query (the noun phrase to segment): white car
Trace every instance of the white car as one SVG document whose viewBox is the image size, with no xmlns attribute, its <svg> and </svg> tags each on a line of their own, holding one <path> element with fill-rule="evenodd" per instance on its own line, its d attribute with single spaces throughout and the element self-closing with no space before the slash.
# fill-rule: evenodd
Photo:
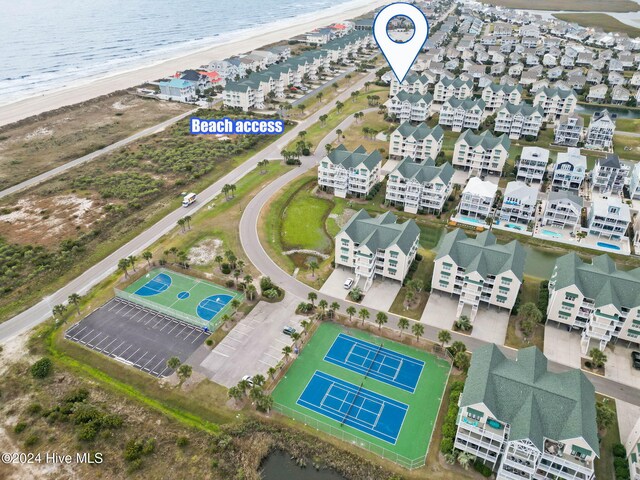
<svg viewBox="0 0 640 480">
<path fill-rule="evenodd" d="M 242 377 L 242 380 L 246 380 L 251 388 L 252 386 L 253 388 L 253 384 L 252 377 L 248 375 L 246 375 Z"/>
<path fill-rule="evenodd" d="M 350 289 L 352 286 L 354 282 L 354 279 L 352 278 L 348 278 L 344 283 L 343 285 L 345 289 Z"/>
</svg>

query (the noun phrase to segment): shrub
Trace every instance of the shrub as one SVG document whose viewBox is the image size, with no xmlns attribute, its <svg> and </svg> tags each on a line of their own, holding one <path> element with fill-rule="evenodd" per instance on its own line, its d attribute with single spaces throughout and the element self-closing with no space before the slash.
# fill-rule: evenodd
<svg viewBox="0 0 640 480">
<path fill-rule="evenodd" d="M 208 338 L 205 342 L 207 346 L 212 347 L 214 343 L 212 339 L 210 338 Z"/>
<path fill-rule="evenodd" d="M 23 432 L 27 427 L 27 424 L 23 422 L 20 422 L 16 424 L 14 428 L 14 433 L 19 434 Z"/>
<path fill-rule="evenodd" d="M 226 281 L 226 286 L 229 288 L 231 288 L 235 286 L 235 281 L 230 279 Z"/>
<path fill-rule="evenodd" d="M 62 399 L 62 402 L 67 403 L 76 403 L 85 401 L 89 396 L 89 391 L 85 388 L 80 388 L 67 393 Z"/>
<path fill-rule="evenodd" d="M 182 448 L 186 447 L 189 443 L 189 441 L 188 437 L 184 436 L 179 436 L 176 441 L 176 445 L 181 448 Z"/>
<path fill-rule="evenodd" d="M 492 471 L 491 468 L 484 464 L 478 459 L 476 459 L 473 465 L 475 470 L 481 474 L 483 476 L 488 478 L 492 475 Z"/>
<path fill-rule="evenodd" d="M 39 441 L 39 437 L 36 433 L 32 433 L 26 438 L 24 443 L 25 447 L 28 447 L 36 445 Z"/>
<path fill-rule="evenodd" d="M 38 403 L 33 403 L 28 406 L 26 410 L 28 414 L 33 415 L 39 414 L 42 410 L 42 406 Z"/>
<path fill-rule="evenodd" d="M 453 451 L 454 444 L 454 440 L 451 438 L 447 437 L 442 439 L 440 449 L 443 454 L 449 453 Z"/>
<path fill-rule="evenodd" d="M 109 415 L 105 415 L 102 420 L 101 426 L 105 428 L 120 428 L 124 423 L 123 419 L 120 415 L 114 414 Z"/>
<path fill-rule="evenodd" d="M 613 454 L 615 457 L 624 458 L 626 459 L 626 450 L 623 444 L 619 443 L 617 443 L 613 445 L 612 450 Z"/>
<path fill-rule="evenodd" d="M 50 375 L 52 368 L 52 362 L 49 358 L 45 357 L 35 362 L 31 367 L 30 371 L 33 377 L 39 379 L 43 379 Z"/>
<path fill-rule="evenodd" d="M 79 430 L 78 435 L 78 439 L 81 441 L 93 441 L 96 437 L 99 431 L 99 427 L 96 423 L 92 422 L 93 423 L 88 423 L 82 426 Z"/>
<path fill-rule="evenodd" d="M 221 266 L 221 270 L 223 274 L 230 274 L 231 272 L 231 268 L 229 264 L 227 263 L 222 263 Z"/>
</svg>

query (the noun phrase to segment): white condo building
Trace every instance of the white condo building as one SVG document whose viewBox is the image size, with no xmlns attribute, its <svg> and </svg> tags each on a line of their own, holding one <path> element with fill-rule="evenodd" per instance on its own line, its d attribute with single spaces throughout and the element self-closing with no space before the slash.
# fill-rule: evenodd
<svg viewBox="0 0 640 480">
<path fill-rule="evenodd" d="M 332 191 L 335 196 L 342 198 L 349 196 L 366 197 L 374 185 L 379 182 L 379 177 L 382 158 L 380 152 L 376 150 L 370 153 L 362 146 L 350 153 L 342 143 L 321 160 L 318 169 L 318 185 L 323 189 Z"/>
<path fill-rule="evenodd" d="M 477 177 L 471 177 L 464 189 L 457 209 L 457 213 L 453 220 L 459 220 L 465 223 L 476 224 L 479 226 L 486 226 L 486 220 L 491 214 L 494 200 L 497 190 L 497 185 L 489 181 L 484 181 Z"/>
<path fill-rule="evenodd" d="M 423 94 L 417 93 L 410 93 L 404 90 L 400 90 L 396 96 L 390 98 L 385 104 L 388 110 L 388 114 L 395 117 L 401 122 L 411 121 L 412 122 L 422 122 L 427 120 L 430 116 L 430 110 L 433 100 L 432 94 L 428 93 Z"/>
<path fill-rule="evenodd" d="M 502 206 L 499 215 L 500 224 L 513 224 L 522 225 L 526 227 L 534 220 L 539 189 L 529 185 L 521 181 L 513 181 L 508 183 L 505 189 Z"/>
<path fill-rule="evenodd" d="M 638 418 L 625 444 L 627 454 L 629 463 L 630 476 L 630 480 L 640 480 L 640 418 Z"/>
<path fill-rule="evenodd" d="M 580 369 L 573 369 L 560 373 L 549 372 L 546 357 L 534 346 L 517 351 L 517 360 L 508 359 L 498 346 L 491 344 L 475 350 L 464 388 L 459 400 L 459 409 L 454 447 L 475 456 L 493 469 L 498 480 L 595 480 L 594 463 L 599 456 L 599 441 L 596 420 L 596 408 L 595 389 Z"/>
<path fill-rule="evenodd" d="M 495 235 L 489 231 L 482 232 L 475 238 L 469 238 L 461 228 L 450 232 L 443 238 L 434 261 L 434 270 L 432 280 L 432 289 L 458 296 L 458 305 L 456 317 L 467 315 L 473 323 L 480 304 L 512 310 L 522 281 L 526 254 L 521 244 L 515 240 L 507 244 L 498 244 Z"/>
<path fill-rule="evenodd" d="M 402 159 L 408 156 L 412 158 L 416 161 L 423 161 L 429 158 L 435 159 L 441 150 L 444 134 L 442 127 L 438 126 L 431 128 L 424 123 L 415 126 L 408 122 L 403 122 L 390 136 L 390 147 L 389 152 L 391 157 Z"/>
<path fill-rule="evenodd" d="M 485 105 L 483 100 L 479 99 L 465 99 L 463 100 L 452 97 L 445 101 L 441 108 L 439 116 L 439 125 L 451 126 L 453 132 L 460 132 L 464 129 L 477 129 L 481 125 Z"/>
<path fill-rule="evenodd" d="M 460 167 L 470 171 L 470 175 L 481 175 L 486 173 L 500 175 L 509 154 L 510 142 L 508 136 L 504 134 L 498 137 L 492 135 L 489 131 L 485 131 L 478 135 L 474 134 L 471 130 L 467 130 L 456 140 L 452 163 L 454 167 Z"/>
<path fill-rule="evenodd" d="M 386 190 L 386 200 L 397 207 L 402 207 L 406 212 L 415 214 L 421 212 L 440 213 L 445 203 L 452 191 L 452 179 L 454 170 L 450 163 L 446 162 L 440 166 L 435 166 L 433 160 L 429 159 L 421 163 L 416 163 L 408 156 L 399 163 L 389 175 Z"/>
<path fill-rule="evenodd" d="M 401 91 L 405 91 L 409 93 L 418 93 L 422 95 L 426 94 L 429 86 L 432 82 L 428 76 L 424 75 L 420 75 L 413 73 L 409 73 L 401 84 L 395 75 L 391 75 L 390 92 L 390 97 L 395 96 Z"/>
<path fill-rule="evenodd" d="M 548 320 L 580 330 L 582 335 L 581 348 L 584 355 L 594 346 L 603 350 L 610 341 L 616 342 L 619 338 L 637 345 L 640 341 L 640 268 L 626 271 L 617 269 L 615 262 L 606 254 L 592 258 L 592 263 L 585 262 L 577 254 L 572 252 L 557 259 L 549 284 L 549 301 L 547 311 Z M 595 342 L 592 346 L 591 339 Z"/>
<path fill-rule="evenodd" d="M 546 171 L 549 160 L 549 150 L 539 147 L 523 147 L 517 166 L 517 179 L 529 184 L 533 182 L 542 182 Z"/>
<path fill-rule="evenodd" d="M 473 93 L 473 80 L 464 80 L 459 77 L 452 79 L 445 77 L 441 77 L 434 87 L 434 101 L 438 103 L 443 103 L 448 99 L 453 97 L 459 99 L 463 99 L 471 97 Z"/>
<path fill-rule="evenodd" d="M 534 106 L 541 105 L 548 121 L 553 121 L 559 118 L 563 115 L 569 115 L 573 112 L 577 104 L 577 96 L 573 90 L 565 90 L 558 88 L 542 88 L 535 95 L 533 103 Z"/>
<path fill-rule="evenodd" d="M 335 260 L 336 266 L 343 266 L 353 270 L 357 286 L 362 278 L 365 282 L 362 291 L 367 291 L 376 276 L 392 279 L 402 283 L 416 255 L 419 243 L 420 229 L 413 220 L 408 220 L 403 223 L 397 223 L 397 217 L 390 211 L 373 218 L 364 210 L 359 210 L 335 237 Z"/>
<path fill-rule="evenodd" d="M 519 139 L 522 137 L 537 137 L 543 122 L 544 114 L 541 106 L 534 106 L 524 103 L 516 104 L 507 103 L 501 107 L 497 111 L 494 130 L 497 133 L 507 133 L 510 139 Z"/>
<path fill-rule="evenodd" d="M 613 137 L 615 132 L 617 115 L 609 113 L 607 109 L 594 113 L 591 119 L 585 138 L 585 148 L 604 150 L 610 150 L 613 146 Z"/>
<path fill-rule="evenodd" d="M 491 83 L 482 90 L 482 99 L 485 103 L 488 111 L 493 111 L 503 106 L 503 104 L 508 103 L 516 105 L 521 103 L 523 86 L 519 85 L 504 85 L 496 83 Z"/>
</svg>

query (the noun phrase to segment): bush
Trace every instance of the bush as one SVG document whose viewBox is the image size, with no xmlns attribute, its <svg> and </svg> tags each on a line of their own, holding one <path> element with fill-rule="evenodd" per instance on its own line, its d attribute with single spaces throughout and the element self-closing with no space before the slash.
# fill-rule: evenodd
<svg viewBox="0 0 640 480">
<path fill-rule="evenodd" d="M 33 403 L 28 406 L 26 410 L 28 414 L 33 415 L 39 414 L 42 410 L 42 406 L 38 403 Z"/>
<path fill-rule="evenodd" d="M 231 268 L 229 264 L 227 263 L 222 263 L 221 266 L 221 270 L 223 274 L 230 274 L 231 272 Z"/>
<path fill-rule="evenodd" d="M 62 402 L 65 403 L 76 403 L 85 401 L 89 396 L 89 391 L 85 388 L 79 388 L 68 393 L 63 397 Z"/>
<path fill-rule="evenodd" d="M 30 371 L 33 377 L 39 379 L 43 379 L 50 375 L 52 368 L 52 362 L 49 358 L 45 357 L 35 362 L 31 367 Z"/>
<path fill-rule="evenodd" d="M 476 459 L 473 465 L 475 470 L 481 474 L 483 476 L 488 478 L 492 475 L 492 471 L 491 468 L 484 464 L 478 459 Z"/>
<path fill-rule="evenodd" d="M 39 441 L 39 437 L 36 433 L 32 433 L 26 438 L 24 443 L 25 447 L 30 447 L 36 445 Z"/>
<path fill-rule="evenodd" d="M 78 434 L 78 439 L 81 441 L 93 441 L 96 437 L 99 431 L 99 426 L 95 423 L 87 423 L 80 428 Z"/>
<path fill-rule="evenodd" d="M 614 456 L 617 457 L 626 459 L 626 450 L 623 444 L 619 443 L 617 443 L 613 445 L 612 450 Z"/>
<path fill-rule="evenodd" d="M 27 424 L 23 422 L 20 422 L 16 424 L 14 428 L 14 433 L 19 434 L 23 432 L 27 427 Z"/>
<path fill-rule="evenodd" d="M 226 281 L 226 286 L 229 288 L 233 288 L 235 285 L 235 281 L 230 279 Z"/>
<path fill-rule="evenodd" d="M 625 465 L 615 468 L 615 474 L 616 480 L 629 480 L 630 476 L 630 472 L 628 466 L 628 465 L 625 461 Z"/>
<path fill-rule="evenodd" d="M 207 346 L 212 347 L 214 343 L 212 339 L 210 338 L 208 338 L 205 342 Z"/>
<path fill-rule="evenodd" d="M 189 441 L 188 437 L 184 436 L 179 436 L 176 441 L 176 445 L 181 448 L 182 448 L 186 447 L 189 443 Z"/>
</svg>

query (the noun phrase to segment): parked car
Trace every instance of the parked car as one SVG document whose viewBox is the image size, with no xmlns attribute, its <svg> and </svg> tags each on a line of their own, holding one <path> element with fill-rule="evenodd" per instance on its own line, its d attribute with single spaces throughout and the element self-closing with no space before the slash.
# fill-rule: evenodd
<svg viewBox="0 0 640 480">
<path fill-rule="evenodd" d="M 352 286 L 354 282 L 354 279 L 352 278 L 347 278 L 343 285 L 345 289 L 350 289 Z"/>
<path fill-rule="evenodd" d="M 640 351 L 632 351 L 631 355 L 632 359 L 632 365 L 634 369 L 640 370 Z"/>
<path fill-rule="evenodd" d="M 295 328 L 294 328 L 290 326 L 286 326 L 283 330 L 283 333 L 289 336 L 290 336 L 296 332 Z"/>
<path fill-rule="evenodd" d="M 242 377 L 243 382 L 244 381 L 247 381 L 250 387 L 253 387 L 253 383 L 252 378 L 250 375 L 246 375 Z"/>
</svg>

